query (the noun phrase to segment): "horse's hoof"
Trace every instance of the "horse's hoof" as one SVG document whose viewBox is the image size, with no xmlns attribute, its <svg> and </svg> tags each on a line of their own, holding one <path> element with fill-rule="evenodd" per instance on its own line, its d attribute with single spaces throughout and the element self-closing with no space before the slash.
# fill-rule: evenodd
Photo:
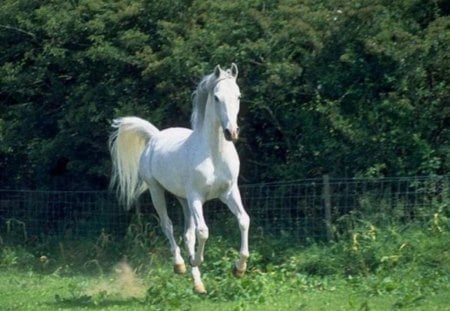
<svg viewBox="0 0 450 311">
<path fill-rule="evenodd" d="M 177 263 L 179 264 L 174 264 L 174 272 L 177 274 L 182 274 L 186 273 L 186 267 L 184 263 Z"/>
<path fill-rule="evenodd" d="M 242 270 L 238 269 L 234 264 L 232 271 L 232 272 L 234 276 L 234 277 L 238 278 L 242 278 L 244 276 L 245 272 L 245 270 Z"/>
<path fill-rule="evenodd" d="M 193 289 L 195 293 L 200 294 L 206 294 L 207 292 L 205 288 L 203 283 L 198 283 L 194 284 L 194 289 Z"/>
</svg>

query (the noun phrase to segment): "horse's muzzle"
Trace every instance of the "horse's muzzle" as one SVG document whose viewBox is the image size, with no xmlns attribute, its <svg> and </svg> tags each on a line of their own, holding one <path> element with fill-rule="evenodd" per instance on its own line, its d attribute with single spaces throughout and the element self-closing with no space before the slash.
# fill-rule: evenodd
<svg viewBox="0 0 450 311">
<path fill-rule="evenodd" d="M 238 127 L 233 131 L 228 130 L 230 129 L 225 129 L 224 131 L 224 135 L 226 140 L 231 141 L 234 143 L 236 143 L 239 137 L 239 129 Z"/>
</svg>

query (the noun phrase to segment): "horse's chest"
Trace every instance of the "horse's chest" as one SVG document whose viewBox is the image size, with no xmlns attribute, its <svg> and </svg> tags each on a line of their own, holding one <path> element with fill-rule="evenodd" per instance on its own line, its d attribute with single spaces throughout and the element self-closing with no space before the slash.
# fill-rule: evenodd
<svg viewBox="0 0 450 311">
<path fill-rule="evenodd" d="M 228 192 L 232 184 L 234 177 L 231 167 L 225 163 L 221 163 L 221 165 L 214 164 L 212 161 L 206 161 L 200 165 L 197 169 L 197 178 L 198 185 L 204 189 L 204 193 L 207 200 L 219 197 L 223 192 Z"/>
</svg>

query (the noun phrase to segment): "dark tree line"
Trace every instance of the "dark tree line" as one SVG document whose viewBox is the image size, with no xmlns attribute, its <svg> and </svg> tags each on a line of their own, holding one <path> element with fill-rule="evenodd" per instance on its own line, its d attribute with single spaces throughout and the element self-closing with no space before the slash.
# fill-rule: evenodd
<svg viewBox="0 0 450 311">
<path fill-rule="evenodd" d="M 253 0 L 216 1 L 208 0 L 173 1 L 117 0 L 2 0 L 0 9 L 0 188 L 103 189 L 107 186 L 110 170 L 107 142 L 110 120 L 116 116 L 135 115 L 145 118 L 161 128 L 172 126 L 189 126 L 191 93 L 202 76 L 210 72 L 216 64 L 228 65 L 235 61 L 240 69 L 239 82 L 243 94 L 240 121 L 243 139 L 238 145 L 242 164 L 242 183 L 315 177 L 327 173 L 337 176 L 384 176 L 449 173 L 450 164 L 450 6 L 446 0 L 360 0 L 283 0 L 275 1 Z"/>
</svg>

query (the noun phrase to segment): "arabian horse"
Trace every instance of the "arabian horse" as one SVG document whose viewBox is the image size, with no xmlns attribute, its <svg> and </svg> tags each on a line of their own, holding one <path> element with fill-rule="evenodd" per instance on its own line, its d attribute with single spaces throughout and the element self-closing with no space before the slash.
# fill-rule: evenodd
<svg viewBox="0 0 450 311">
<path fill-rule="evenodd" d="M 199 84 L 193 94 L 193 110 L 191 118 L 192 129 L 182 128 L 170 128 L 160 131 L 152 124 L 137 117 L 123 117 L 113 121 L 114 132 L 110 136 L 110 149 L 113 166 L 111 184 L 116 186 L 120 200 L 128 210 L 135 201 L 145 190 L 149 189 L 153 204 L 158 214 L 163 232 L 169 241 L 174 263 L 174 272 L 185 273 L 186 267 L 173 233 L 172 223 L 168 216 L 165 195 L 165 191 L 174 195 L 182 205 L 185 222 L 184 240 L 188 252 L 195 293 L 205 293 L 206 289 L 202 281 L 199 267 L 203 261 L 205 244 L 210 232 L 203 216 L 203 205 L 206 201 L 217 198 L 225 203 L 238 220 L 241 236 L 240 256 L 233 268 L 233 274 L 237 277 L 242 277 L 246 270 L 249 255 L 248 244 L 248 235 L 250 219 L 243 206 L 237 181 L 240 167 L 240 162 L 234 143 L 238 140 L 239 130 L 237 119 L 240 103 L 240 90 L 236 81 L 238 74 L 238 67 L 233 63 L 230 69 L 222 70 L 218 64 L 212 74 L 205 76 Z"/>
</svg>

